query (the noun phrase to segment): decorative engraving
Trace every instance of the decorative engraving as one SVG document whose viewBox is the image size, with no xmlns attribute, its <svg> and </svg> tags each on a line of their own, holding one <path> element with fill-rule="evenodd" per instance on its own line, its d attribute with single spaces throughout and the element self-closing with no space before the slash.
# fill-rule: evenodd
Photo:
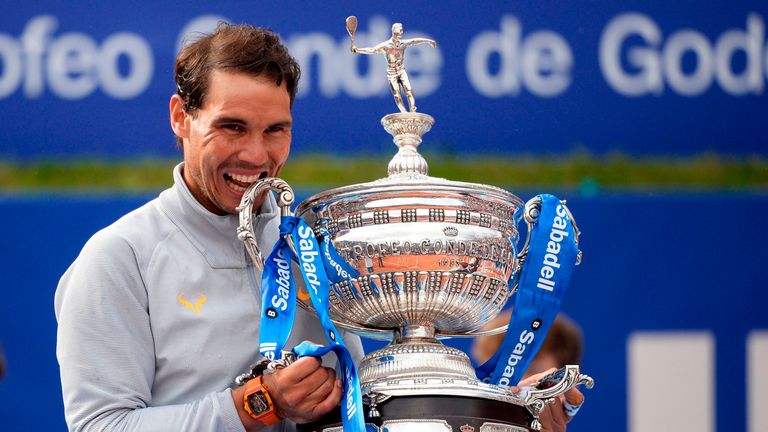
<svg viewBox="0 0 768 432">
<path fill-rule="evenodd" d="M 428 280 L 427 291 L 434 293 L 439 292 L 441 288 L 440 283 L 442 272 L 430 271 Z"/>
<path fill-rule="evenodd" d="M 471 217 L 471 213 L 469 211 L 465 210 L 458 210 L 456 213 L 456 222 L 462 224 L 470 224 Z"/>
<path fill-rule="evenodd" d="M 348 224 L 350 228 L 355 228 L 363 226 L 363 221 L 362 214 L 357 214 L 349 216 L 348 220 Z"/>
<path fill-rule="evenodd" d="M 474 432 L 476 428 L 468 424 L 467 424 L 460 426 L 460 428 L 459 428 L 461 432 Z"/>
<path fill-rule="evenodd" d="M 356 280 L 358 280 L 360 288 L 360 292 L 365 296 L 372 296 L 373 294 L 368 278 L 360 278 Z"/>
<path fill-rule="evenodd" d="M 472 283 L 470 287 L 469 294 L 472 296 L 477 296 L 481 289 L 483 284 L 487 278 L 485 276 L 479 275 L 474 275 L 473 278 Z"/>
<path fill-rule="evenodd" d="M 331 220 L 331 221 L 327 223 L 326 228 L 329 234 L 332 236 L 336 235 L 339 231 L 339 227 L 337 222 L 333 220 Z"/>
<path fill-rule="evenodd" d="M 405 273 L 405 277 L 404 290 L 406 292 L 417 292 L 419 287 L 417 277 L 419 272 L 414 271 L 410 271 Z"/>
<path fill-rule="evenodd" d="M 464 273 L 451 273 L 451 279 L 449 291 L 451 293 L 456 293 L 460 292 L 464 282 L 465 277 L 466 277 Z"/>
<path fill-rule="evenodd" d="M 416 222 L 417 220 L 417 214 L 416 209 L 402 209 L 401 212 L 401 221 L 404 222 Z"/>
<path fill-rule="evenodd" d="M 389 212 L 386 210 L 378 210 L 373 213 L 373 218 L 374 224 L 385 224 L 389 223 Z"/>
<path fill-rule="evenodd" d="M 339 290 L 342 294 L 346 300 L 350 301 L 355 299 L 355 296 L 352 291 L 349 282 L 345 280 L 346 281 L 342 281 L 337 285 Z"/>
<path fill-rule="evenodd" d="M 385 273 L 381 275 L 382 283 L 382 290 L 384 294 L 389 294 L 394 293 L 398 291 L 395 287 L 393 280 L 392 273 Z"/>
<path fill-rule="evenodd" d="M 459 232 L 457 228 L 452 226 L 448 226 L 443 229 L 443 232 L 446 236 L 453 237 L 457 236 Z"/>
<path fill-rule="evenodd" d="M 483 227 L 490 227 L 491 225 L 492 219 L 491 215 L 483 213 L 480 213 L 480 221 L 479 225 Z"/>
<path fill-rule="evenodd" d="M 430 222 L 443 222 L 445 219 L 445 213 L 444 209 L 440 208 L 430 208 L 429 211 L 429 218 Z"/>
<path fill-rule="evenodd" d="M 483 297 L 487 300 L 491 300 L 495 295 L 498 291 L 499 287 L 502 283 L 500 280 L 491 278 L 488 288 L 485 293 Z"/>
<path fill-rule="evenodd" d="M 508 222 L 504 219 L 499 219 L 498 231 L 503 232 L 507 231 L 508 227 Z"/>
</svg>

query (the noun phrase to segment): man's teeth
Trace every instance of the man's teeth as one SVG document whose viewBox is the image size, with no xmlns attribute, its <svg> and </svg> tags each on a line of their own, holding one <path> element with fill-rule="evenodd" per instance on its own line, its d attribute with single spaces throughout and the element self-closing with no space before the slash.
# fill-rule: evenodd
<svg viewBox="0 0 768 432">
<path fill-rule="evenodd" d="M 244 183 L 252 183 L 256 181 L 260 178 L 260 175 L 254 175 L 250 176 L 234 174 L 229 174 L 230 177 L 235 180 Z"/>
<path fill-rule="evenodd" d="M 246 187 L 239 186 L 228 179 L 226 181 L 228 186 L 234 190 L 238 192 L 244 192 L 246 189 Z"/>
<path fill-rule="evenodd" d="M 263 173 L 256 175 L 244 175 L 228 173 L 224 176 L 226 182 L 228 186 L 237 192 L 244 192 L 251 184 L 255 182 L 261 178 Z"/>
</svg>

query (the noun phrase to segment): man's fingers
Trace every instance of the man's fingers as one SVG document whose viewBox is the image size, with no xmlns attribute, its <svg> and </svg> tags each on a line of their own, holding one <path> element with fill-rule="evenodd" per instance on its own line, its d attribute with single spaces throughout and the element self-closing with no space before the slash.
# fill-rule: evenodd
<svg viewBox="0 0 768 432">
<path fill-rule="evenodd" d="M 554 399 L 554 403 L 550 404 L 547 408 L 551 413 L 552 421 L 553 421 L 552 430 L 557 431 L 563 431 L 565 430 L 568 419 L 563 409 L 563 405 L 562 400 L 559 396 Z"/>
<path fill-rule="evenodd" d="M 576 388 L 573 388 L 564 394 L 563 409 L 569 421 L 575 416 L 581 407 L 585 399 L 584 395 Z"/>
<path fill-rule="evenodd" d="M 532 375 L 520 381 L 517 385 L 519 387 L 529 386 L 535 384 L 544 377 L 549 374 L 557 370 L 556 368 L 552 368 L 540 373 Z"/>
<path fill-rule="evenodd" d="M 332 381 L 333 386 L 331 391 L 325 399 L 321 402 L 316 405 L 314 412 L 317 418 L 329 412 L 333 409 L 336 409 L 340 403 L 343 391 L 342 385 L 340 379 Z"/>
<path fill-rule="evenodd" d="M 312 374 L 321 367 L 321 358 L 307 356 L 299 359 L 285 368 L 279 371 L 282 386 L 288 383 L 297 383 L 303 380 Z"/>
<path fill-rule="evenodd" d="M 302 385 L 306 392 L 304 399 L 309 404 L 318 403 L 324 400 L 332 391 L 335 386 L 336 376 L 333 370 L 327 368 L 323 368 L 316 371 L 316 373 L 302 381 Z"/>
<path fill-rule="evenodd" d="M 585 401 L 585 396 L 581 393 L 579 389 L 574 387 L 568 390 L 565 394 L 565 399 L 569 404 L 574 405 L 580 405 Z"/>
</svg>

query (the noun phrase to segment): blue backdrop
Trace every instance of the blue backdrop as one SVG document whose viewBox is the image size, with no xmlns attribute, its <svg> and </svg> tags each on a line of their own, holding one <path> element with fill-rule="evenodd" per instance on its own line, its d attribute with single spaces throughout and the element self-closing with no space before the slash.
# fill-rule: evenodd
<svg viewBox="0 0 768 432">
<path fill-rule="evenodd" d="M 222 19 L 268 26 L 279 32 L 303 66 L 304 78 L 295 108 L 294 153 L 393 153 L 391 140 L 378 126 L 378 118 L 396 109 L 384 80 L 383 58 L 350 55 L 343 19 L 352 14 L 359 16 L 358 45 L 371 45 L 388 38 L 392 22 L 403 22 L 407 37 L 428 36 L 440 42 L 436 50 L 423 45 L 409 48 L 407 60 L 420 111 L 433 115 L 438 122 L 423 143 L 426 150 L 465 153 L 564 152 L 579 146 L 598 153 L 620 150 L 637 155 L 660 154 L 686 155 L 707 151 L 740 155 L 768 153 L 766 86 L 768 78 L 767 3 L 744 0 L 709 2 L 552 1 L 422 2 L 394 0 L 385 3 L 241 1 L 197 2 L 56 2 L 48 0 L 36 2 L 5 1 L 0 6 L 0 158 L 50 159 L 98 156 L 110 158 L 177 155 L 167 118 L 167 101 L 174 90 L 172 62 L 181 38 L 190 31 L 206 30 Z M 765 192 L 738 194 L 612 194 L 587 197 L 564 193 L 583 231 L 584 264 L 577 270 L 563 308 L 584 327 L 587 347 L 583 365 L 599 382 L 571 430 L 624 430 L 628 424 L 627 340 L 635 331 L 706 331 L 715 341 L 716 426 L 719 431 L 746 430 L 746 337 L 751 331 L 768 328 L 763 264 L 768 258 L 766 250 L 754 244 L 765 238 L 759 224 L 768 204 Z M 0 334 L 8 359 L 8 376 L 0 384 L 0 431 L 64 430 L 55 343 L 53 293 L 58 279 L 92 233 L 151 197 L 145 196 L 37 195 L 0 197 L 1 271 Z"/>
<path fill-rule="evenodd" d="M 749 331 L 768 328 L 768 317 L 763 308 L 768 300 L 761 263 L 768 262 L 768 251 L 754 246 L 760 216 L 768 212 L 768 201 L 764 195 L 668 195 L 640 194 L 604 195 L 588 198 L 564 193 L 582 229 L 583 264 L 577 268 L 563 307 L 583 328 L 587 340 L 583 368 L 597 379 L 597 387 L 588 393 L 588 403 L 568 430 L 627 430 L 627 374 L 626 343 L 632 332 L 692 330 L 710 332 L 715 340 L 715 391 L 717 430 L 722 431 L 746 431 L 745 341 Z M 0 237 L 3 241 L 3 299 L 0 303 L 0 337 L 5 345 L 9 374 L 0 384 L 0 428 L 4 431 L 65 430 L 55 349 L 54 290 L 59 279 L 89 236 L 150 197 L 81 196 L 0 197 Z M 467 349 L 469 341 L 457 340 L 452 343 Z"/>
<path fill-rule="evenodd" d="M 245 21 L 277 30 L 303 66 L 304 78 L 296 108 L 295 148 L 308 151 L 368 153 L 390 148 L 390 140 L 377 125 L 379 117 L 396 110 L 384 78 L 383 56 L 352 56 L 343 20 L 352 13 L 359 17 L 358 45 L 369 46 L 389 38 L 391 23 L 402 21 L 407 37 L 428 36 L 440 42 L 436 50 L 425 45 L 408 48 L 406 61 L 421 110 L 438 119 L 428 142 L 429 150 L 453 152 L 564 152 L 580 146 L 599 153 L 618 149 L 633 154 L 656 153 L 688 154 L 711 150 L 732 154 L 765 153 L 768 135 L 766 85 L 768 62 L 766 35 L 767 3 L 747 0 L 719 1 L 611 1 L 569 2 L 542 0 L 467 2 L 460 1 L 316 2 L 239 1 L 189 2 L 182 6 L 175 2 L 2 2 L 0 23 L 0 157 L 16 158 L 98 156 L 114 157 L 173 154 L 174 147 L 167 120 L 167 102 L 174 89 L 172 61 L 181 38 L 190 31 L 207 30 L 219 20 Z"/>
</svg>

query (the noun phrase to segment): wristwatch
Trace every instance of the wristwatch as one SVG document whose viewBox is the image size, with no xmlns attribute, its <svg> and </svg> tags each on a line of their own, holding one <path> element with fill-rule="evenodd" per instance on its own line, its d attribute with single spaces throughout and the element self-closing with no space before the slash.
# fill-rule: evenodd
<svg viewBox="0 0 768 432">
<path fill-rule="evenodd" d="M 244 409 L 253 419 L 260 422 L 266 426 L 278 423 L 283 420 L 277 412 L 276 408 L 273 403 L 268 388 L 264 385 L 262 375 L 250 380 L 245 384 L 244 401 Z"/>
</svg>

